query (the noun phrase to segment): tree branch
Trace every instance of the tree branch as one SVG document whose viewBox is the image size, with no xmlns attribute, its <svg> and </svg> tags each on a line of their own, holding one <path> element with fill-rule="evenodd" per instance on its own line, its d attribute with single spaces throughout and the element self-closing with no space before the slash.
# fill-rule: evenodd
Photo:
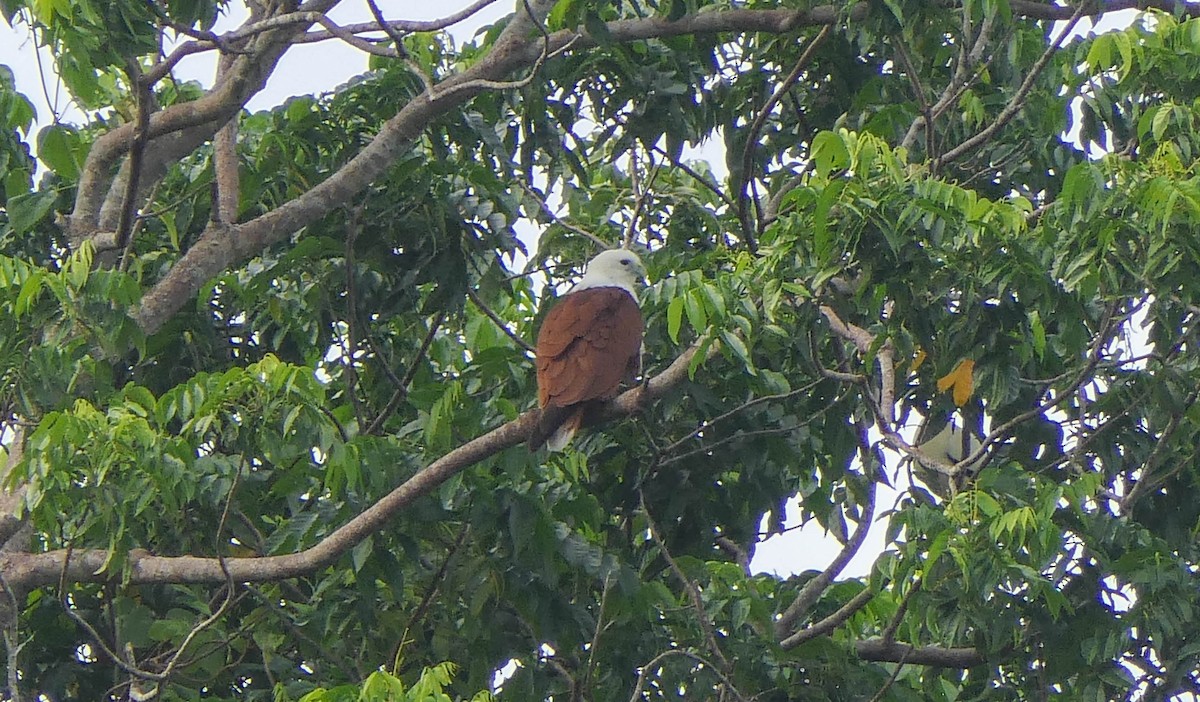
<svg viewBox="0 0 1200 702">
<path fill-rule="evenodd" d="M 856 642 L 855 646 L 857 654 L 861 659 L 869 661 L 888 662 L 962 669 L 977 666 L 987 661 L 976 648 L 946 648 L 934 646 L 915 647 L 910 644 L 898 642 L 886 642 L 880 639 L 869 639 Z"/>
<path fill-rule="evenodd" d="M 985 142 L 1006 125 L 1023 108 L 1025 101 L 1035 82 L 1071 31 L 1084 14 L 1086 9 L 1091 3 L 1086 0 L 1079 0 L 1079 4 L 1055 40 L 1051 42 L 1043 53 L 1034 64 L 1010 101 L 990 123 L 987 127 L 948 151 L 933 162 L 935 172 L 946 164 L 956 160 Z"/>
<path fill-rule="evenodd" d="M 240 583 L 272 581 L 309 574 L 333 562 L 417 500 L 433 491 L 450 477 L 503 450 L 524 443 L 537 418 L 537 411 L 528 412 L 454 449 L 415 474 L 390 493 L 308 549 L 288 555 L 221 559 L 191 556 L 169 557 L 131 554 L 128 576 L 129 583 L 223 583 L 229 580 Z M 100 570 L 111 556 L 107 551 L 97 549 L 71 552 L 60 550 L 36 554 L 0 552 L 0 573 L 4 573 L 11 588 L 20 589 L 57 582 L 60 574 L 72 582 L 103 582 L 114 575 Z M 661 398 L 688 379 L 688 366 L 700 347 L 694 344 L 673 361 L 668 368 L 642 385 L 622 393 L 598 413 L 593 424 L 631 415 L 638 411 L 646 400 Z"/>
<path fill-rule="evenodd" d="M 877 483 L 872 474 L 871 468 L 876 462 L 883 464 L 879 456 L 871 457 L 871 449 L 866 429 L 861 420 L 857 423 L 860 458 L 867 481 L 866 494 L 861 515 L 854 532 L 838 554 L 818 576 L 807 582 L 775 623 L 775 635 L 783 642 L 793 637 L 792 630 L 797 621 L 806 614 L 860 549 L 869 531 L 875 512 Z"/>
<path fill-rule="evenodd" d="M 639 484 L 638 493 L 642 511 L 646 518 L 650 536 L 659 549 L 664 559 L 685 590 L 691 602 L 704 635 L 709 650 L 716 658 L 720 665 L 719 669 L 724 672 L 730 672 L 731 666 L 720 647 L 712 621 L 707 614 L 701 593 L 696 585 L 681 568 L 668 549 L 647 506 L 643 490 Z"/>
<path fill-rule="evenodd" d="M 861 609 L 875 596 L 869 585 L 831 615 L 796 633 L 782 640 L 779 644 L 785 649 L 790 649 L 819 636 L 828 634 L 844 623 L 855 613 Z"/>
<path fill-rule="evenodd" d="M 779 101 L 792 87 L 812 62 L 816 51 L 824 42 L 830 33 L 832 25 L 825 25 L 815 37 L 810 40 L 794 66 L 759 111 L 748 131 L 742 155 L 742 174 L 737 187 L 737 198 L 738 214 L 747 244 L 752 251 L 757 248 L 757 237 L 762 226 L 762 213 L 755 201 L 755 214 L 758 222 L 751 222 L 750 204 L 752 199 L 747 192 L 747 187 L 753 178 L 752 169 L 754 156 L 761 132 L 772 111 Z"/>
</svg>

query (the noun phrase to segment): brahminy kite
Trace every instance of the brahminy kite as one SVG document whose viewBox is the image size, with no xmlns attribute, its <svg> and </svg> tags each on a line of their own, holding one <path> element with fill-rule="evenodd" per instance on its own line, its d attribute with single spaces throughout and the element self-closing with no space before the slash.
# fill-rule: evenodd
<svg viewBox="0 0 1200 702">
<path fill-rule="evenodd" d="M 544 443 L 552 452 L 563 449 L 583 423 L 588 411 L 617 395 L 622 381 L 634 379 L 639 371 L 644 324 L 636 296 L 636 286 L 646 275 L 640 259 L 630 250 L 619 249 L 602 252 L 588 264 L 584 276 L 548 313 L 539 332 L 536 348 L 536 361 L 540 415 L 528 439 L 529 448 L 534 451 Z"/>
</svg>

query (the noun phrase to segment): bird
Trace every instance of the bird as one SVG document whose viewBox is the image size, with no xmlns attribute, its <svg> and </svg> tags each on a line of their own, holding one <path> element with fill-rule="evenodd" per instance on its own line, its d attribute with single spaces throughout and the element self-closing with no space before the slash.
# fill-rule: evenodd
<svg viewBox="0 0 1200 702">
<path fill-rule="evenodd" d="M 940 460 L 950 465 L 954 465 L 979 449 L 981 442 L 977 436 L 970 432 L 965 432 L 950 421 L 942 429 L 939 433 L 925 442 L 919 445 L 920 450 L 929 456 Z M 974 467 L 982 462 L 982 456 L 971 463 L 969 467 Z"/>
<path fill-rule="evenodd" d="M 640 370 L 644 323 L 637 299 L 637 286 L 645 279 L 645 269 L 638 256 L 627 248 L 603 251 L 590 261 L 578 283 L 551 308 L 540 328 L 535 349 L 539 412 L 538 420 L 526 441 L 531 451 L 545 444 L 550 451 L 562 451 L 582 425 L 588 412 L 617 395 L 622 381 L 635 379 Z"/>
<path fill-rule="evenodd" d="M 959 429 L 951 419 L 936 435 L 917 446 L 921 453 L 944 464 L 952 466 L 976 453 L 982 445 L 981 439 L 972 432 Z M 918 458 L 919 465 L 926 469 L 918 476 L 939 495 L 944 497 L 950 493 L 951 481 L 944 468 Z M 958 486 L 967 479 L 977 474 L 987 460 L 987 454 L 983 454 L 965 466 L 957 476 L 954 485 Z"/>
</svg>

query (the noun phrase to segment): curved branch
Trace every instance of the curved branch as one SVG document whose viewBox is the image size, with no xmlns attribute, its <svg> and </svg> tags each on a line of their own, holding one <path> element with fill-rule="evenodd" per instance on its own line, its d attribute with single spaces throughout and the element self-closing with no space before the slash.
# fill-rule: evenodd
<svg viewBox="0 0 1200 702">
<path fill-rule="evenodd" d="M 643 691 L 647 681 L 648 675 L 658 667 L 662 661 L 671 656 L 678 656 L 690 659 L 695 663 L 706 667 L 715 672 L 722 682 L 738 700 L 745 702 L 745 698 L 723 671 L 704 658 L 692 652 L 680 649 L 669 649 L 659 654 L 644 665 L 638 668 L 638 677 L 630 701 L 634 702 L 643 698 Z"/>
<path fill-rule="evenodd" d="M 724 654 L 717 639 L 716 630 L 706 611 L 702 596 L 698 587 L 686 574 L 672 555 L 666 545 L 646 503 L 644 492 L 639 484 L 638 495 L 642 512 L 646 519 L 649 533 L 664 559 L 685 590 L 692 603 L 694 610 L 709 649 L 719 663 L 721 671 L 728 673 L 731 669 L 729 661 Z"/>
<path fill-rule="evenodd" d="M 306 550 L 287 555 L 220 559 L 194 556 L 167 557 L 147 555 L 131 555 L 128 577 L 130 583 L 224 583 L 231 580 L 240 583 L 272 581 L 309 574 L 333 562 L 417 500 L 433 491 L 454 475 L 505 449 L 524 443 L 537 418 L 537 411 L 530 411 L 451 451 L 419 471 L 383 498 Z M 19 589 L 57 582 L 60 576 L 75 582 L 102 582 L 114 575 L 102 570 L 111 557 L 106 550 L 72 551 L 60 550 L 36 554 L 0 552 L 0 570 L 11 587 Z M 660 398 L 688 379 L 688 366 L 700 347 L 695 344 L 674 360 L 668 368 L 647 382 L 621 394 L 598 413 L 597 422 L 635 414 L 646 400 Z"/>
<path fill-rule="evenodd" d="M 811 626 L 784 639 L 779 643 L 783 649 L 790 649 L 819 636 L 828 634 L 845 622 L 855 613 L 861 609 L 875 596 L 869 585 L 862 591 L 832 614 Z"/>
<path fill-rule="evenodd" d="M 776 637 L 784 641 L 794 638 L 792 628 L 799 619 L 807 613 L 856 554 L 864 543 L 875 514 L 877 483 L 871 474 L 870 446 L 866 426 L 860 420 L 857 424 L 859 436 L 859 453 L 867 483 L 867 490 L 860 518 L 852 535 L 835 558 L 819 575 L 807 582 L 775 623 Z M 882 461 L 877 454 L 874 461 L 882 466 Z M 798 646 L 804 639 L 793 643 Z"/>
</svg>

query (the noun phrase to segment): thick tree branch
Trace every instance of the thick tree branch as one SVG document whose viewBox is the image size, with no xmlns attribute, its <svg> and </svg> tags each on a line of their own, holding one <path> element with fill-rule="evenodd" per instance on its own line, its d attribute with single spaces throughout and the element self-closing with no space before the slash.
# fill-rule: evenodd
<svg viewBox="0 0 1200 702">
<path fill-rule="evenodd" d="M 128 583 L 239 583 L 273 581 L 312 573 L 333 562 L 417 500 L 431 492 L 452 476 L 503 450 L 524 443 L 537 418 L 537 411 L 530 411 L 462 445 L 425 467 L 387 495 L 313 546 L 303 551 L 287 555 L 222 559 L 190 556 L 168 557 L 145 555 L 130 558 Z M 73 582 L 101 582 L 113 575 L 100 570 L 110 559 L 106 550 L 73 551 L 61 550 L 36 554 L 0 553 L 0 570 L 11 588 L 26 588 L 58 582 L 60 575 Z M 645 383 L 618 396 L 597 414 L 597 421 L 607 421 L 636 413 L 645 401 L 660 398 L 688 379 L 688 366 L 700 347 L 694 344 L 674 360 L 668 368 Z"/>
<path fill-rule="evenodd" d="M 868 639 L 856 642 L 855 647 L 858 655 L 861 659 L 871 661 L 901 663 L 952 668 L 969 668 L 983 664 L 986 660 L 980 652 L 973 648 L 946 648 L 934 646 L 915 647 L 909 644 L 898 642 L 887 642 L 880 639 Z"/>
<path fill-rule="evenodd" d="M 235 115 L 250 97 L 260 90 L 282 56 L 291 45 L 294 38 L 304 28 L 291 28 L 266 34 L 257 38 L 244 55 L 235 58 L 225 80 L 216 86 L 205 96 L 195 101 L 177 104 L 151 115 L 144 133 L 150 140 L 148 148 L 152 151 L 158 147 L 157 140 L 162 136 L 195 128 L 204 132 L 201 142 L 211 137 L 217 129 Z M 135 135 L 136 124 L 125 124 L 99 137 L 90 150 L 80 179 L 73 213 L 69 219 L 69 236 L 74 243 L 94 235 L 99 225 L 98 215 L 112 186 L 110 182 L 112 167 L 129 151 Z M 309 3 L 316 10 L 322 11 L 335 4 L 337 0 L 321 0 Z M 153 79 L 155 75 L 147 74 L 147 81 Z"/>
<path fill-rule="evenodd" d="M 214 140 L 214 179 L 216 190 L 216 205 L 214 209 L 217 221 L 224 223 L 234 223 L 237 219 L 240 196 L 239 163 L 236 145 L 239 127 L 236 115 L 219 129 Z M 227 61 L 220 61 L 224 69 Z"/>
</svg>

